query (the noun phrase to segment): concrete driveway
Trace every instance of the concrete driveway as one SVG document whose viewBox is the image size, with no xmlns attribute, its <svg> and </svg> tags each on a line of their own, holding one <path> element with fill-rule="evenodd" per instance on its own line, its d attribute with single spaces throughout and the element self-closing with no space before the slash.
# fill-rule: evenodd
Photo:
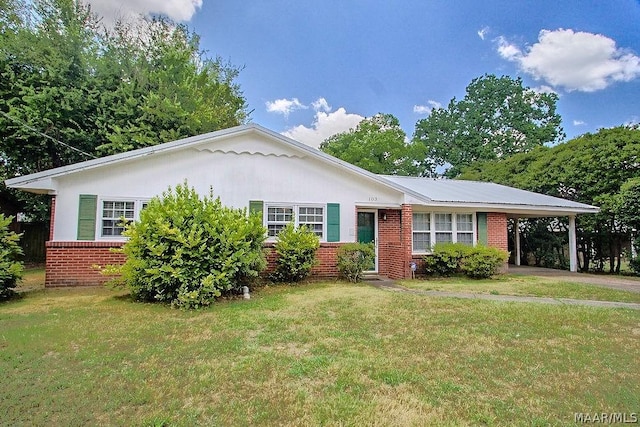
<svg viewBox="0 0 640 427">
<path fill-rule="evenodd" d="M 636 278 L 603 274 L 601 275 L 582 273 L 574 273 L 564 270 L 560 270 L 536 267 L 509 265 L 508 274 L 537 276 L 552 278 L 564 281 L 584 284 L 588 284 L 617 289 L 640 293 L 640 277 Z"/>
</svg>

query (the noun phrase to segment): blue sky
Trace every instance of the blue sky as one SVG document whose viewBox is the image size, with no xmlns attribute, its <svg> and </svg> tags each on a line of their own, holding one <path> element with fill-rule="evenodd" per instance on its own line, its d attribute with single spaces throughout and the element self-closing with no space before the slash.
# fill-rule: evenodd
<svg viewBox="0 0 640 427">
<path fill-rule="evenodd" d="M 315 146 L 332 134 L 347 130 L 363 118 L 381 112 L 395 115 L 410 138 L 418 119 L 427 117 L 432 107 L 447 104 L 454 97 L 461 99 L 470 80 L 486 73 L 522 77 L 526 85 L 541 91 L 555 91 L 559 96 L 558 108 L 568 138 L 607 127 L 640 122 L 640 0 L 576 1 L 531 1 L 327 0 L 323 1 L 291 0 L 134 0 L 118 4 L 112 0 L 91 0 L 95 10 L 107 16 L 125 11 L 146 14 L 161 13 L 186 24 L 201 36 L 201 46 L 212 56 L 219 56 L 235 65 L 245 67 L 237 79 L 251 108 L 251 121 Z"/>
</svg>

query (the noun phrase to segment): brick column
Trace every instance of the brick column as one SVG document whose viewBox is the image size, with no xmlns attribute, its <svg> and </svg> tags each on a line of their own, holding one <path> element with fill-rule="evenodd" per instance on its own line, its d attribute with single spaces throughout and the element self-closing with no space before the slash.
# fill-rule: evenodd
<svg viewBox="0 0 640 427">
<path fill-rule="evenodd" d="M 487 213 L 487 245 L 508 251 L 508 236 L 507 217 L 506 213 Z"/>
<path fill-rule="evenodd" d="M 410 264 L 412 261 L 412 205 L 406 204 L 402 204 L 401 233 L 402 256 L 403 260 L 403 278 L 411 278 L 411 273 L 412 275 Z"/>
<path fill-rule="evenodd" d="M 55 208 L 56 210 L 56 197 L 55 195 L 51 197 L 51 205 L 50 222 L 49 237 L 48 239 L 49 241 L 53 240 L 54 230 Z"/>
</svg>

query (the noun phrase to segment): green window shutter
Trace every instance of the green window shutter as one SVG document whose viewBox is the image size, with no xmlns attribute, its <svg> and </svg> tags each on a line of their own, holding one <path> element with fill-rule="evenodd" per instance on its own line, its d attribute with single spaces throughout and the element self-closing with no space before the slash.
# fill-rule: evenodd
<svg viewBox="0 0 640 427">
<path fill-rule="evenodd" d="M 77 233 L 77 240 L 95 240 L 96 221 L 97 203 L 97 195 L 88 195 L 80 194 L 79 199 L 78 228 Z"/>
<path fill-rule="evenodd" d="M 262 219 L 263 217 L 264 204 L 263 201 L 250 201 L 249 204 L 249 213 L 251 214 L 255 213 L 259 213 Z"/>
<path fill-rule="evenodd" d="M 487 219 L 487 213 L 477 213 L 477 222 L 478 238 L 478 242 L 484 245 L 488 245 Z"/>
<path fill-rule="evenodd" d="M 327 203 L 327 242 L 340 242 L 340 205 L 337 203 Z"/>
</svg>

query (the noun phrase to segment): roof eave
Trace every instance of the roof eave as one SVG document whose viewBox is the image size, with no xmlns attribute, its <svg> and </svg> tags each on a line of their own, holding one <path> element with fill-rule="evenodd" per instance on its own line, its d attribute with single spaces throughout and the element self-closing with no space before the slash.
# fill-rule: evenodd
<svg viewBox="0 0 640 427">
<path fill-rule="evenodd" d="M 540 205 L 512 204 L 482 203 L 462 202 L 440 201 L 431 201 L 423 205 L 433 207 L 444 207 L 468 209 L 479 211 L 503 212 L 504 213 L 519 214 L 525 216 L 549 216 L 550 213 L 554 216 L 566 216 L 580 214 L 594 214 L 600 212 L 600 208 L 589 205 L 578 206 L 574 207 L 562 206 Z"/>
</svg>

